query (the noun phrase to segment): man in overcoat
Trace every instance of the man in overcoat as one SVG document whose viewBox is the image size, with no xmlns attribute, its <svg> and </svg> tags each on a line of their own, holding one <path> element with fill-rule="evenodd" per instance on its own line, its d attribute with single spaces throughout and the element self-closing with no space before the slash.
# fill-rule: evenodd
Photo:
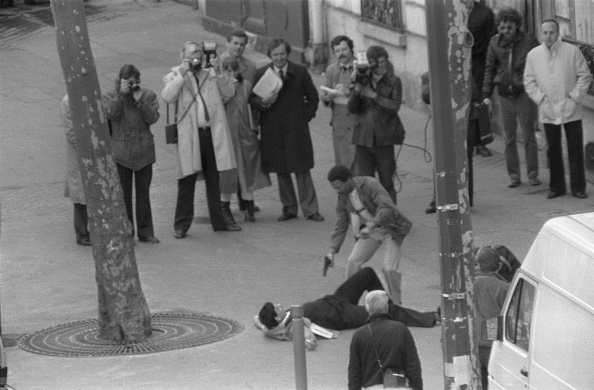
<svg viewBox="0 0 594 390">
<path fill-rule="evenodd" d="M 322 221 L 323 217 L 319 212 L 317 197 L 310 172 L 314 165 L 313 148 L 308 123 L 315 116 L 320 98 L 306 67 L 287 60 L 292 47 L 281 38 L 275 38 L 269 43 L 267 53 L 272 60 L 271 64 L 258 69 L 255 78 L 255 86 L 269 68 L 283 81 L 282 88 L 276 93 L 262 97 L 252 93 L 250 100 L 252 106 L 260 111 L 262 167 L 265 172 L 275 172 L 278 178 L 280 198 L 283 206 L 283 210 L 277 221 L 285 221 L 297 217 L 298 205 L 291 174 L 295 174 L 302 213 L 309 220 Z"/>
<path fill-rule="evenodd" d="M 183 46 L 181 56 L 182 60 L 181 65 L 174 67 L 164 78 L 164 87 L 161 94 L 166 104 L 177 104 L 178 139 L 177 152 L 178 192 L 174 225 L 174 237 L 180 239 L 185 238 L 193 219 L 195 186 L 198 173 L 202 173 L 205 181 L 209 214 L 213 231 L 235 231 L 242 230 L 239 226 L 227 223 L 223 218 L 220 194 L 236 192 L 237 182 L 229 183 L 229 188 L 224 188 L 219 181 L 219 172 L 236 169 L 236 161 L 221 95 L 213 68 L 206 68 L 207 64 L 203 62 L 203 51 L 196 42 L 186 42 Z"/>
</svg>

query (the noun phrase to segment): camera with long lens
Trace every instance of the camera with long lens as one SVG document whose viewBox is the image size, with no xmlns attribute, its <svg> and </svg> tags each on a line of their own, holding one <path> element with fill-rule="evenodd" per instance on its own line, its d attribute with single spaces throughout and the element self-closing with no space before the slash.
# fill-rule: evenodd
<svg viewBox="0 0 594 390">
<path fill-rule="evenodd" d="M 365 51 L 361 51 L 356 53 L 355 68 L 355 82 L 363 86 L 366 86 L 371 84 L 372 77 L 371 70 L 367 57 L 367 56 Z"/>
<path fill-rule="evenodd" d="M 210 63 L 211 59 L 217 57 L 217 55 L 216 51 L 217 45 L 215 41 L 206 40 L 208 41 L 202 41 L 202 48 L 204 57 L 203 58 L 203 67 L 205 68 L 209 68 L 213 66 Z"/>
<path fill-rule="evenodd" d="M 131 91 L 135 92 L 139 90 L 140 90 L 140 86 L 139 83 L 135 83 L 129 82 L 129 86 Z"/>
</svg>

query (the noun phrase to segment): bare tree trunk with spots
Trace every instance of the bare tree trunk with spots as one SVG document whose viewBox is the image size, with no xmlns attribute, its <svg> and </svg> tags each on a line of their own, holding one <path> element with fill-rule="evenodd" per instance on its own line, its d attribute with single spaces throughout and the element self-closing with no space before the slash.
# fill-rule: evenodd
<svg viewBox="0 0 594 390">
<path fill-rule="evenodd" d="M 431 85 L 431 101 L 434 125 L 437 202 L 439 226 L 442 297 L 441 304 L 443 313 L 442 328 L 442 344 L 444 360 L 444 389 L 481 389 L 480 363 L 478 359 L 478 341 L 475 336 L 474 281 L 474 269 L 473 238 L 469 209 L 469 202 L 466 143 L 469 118 L 470 97 L 471 59 L 472 38 L 466 26 L 470 11 L 474 5 L 474 0 L 431 0 L 426 2 L 427 25 L 432 27 L 427 31 Z"/>
<path fill-rule="evenodd" d="M 98 320 L 100 328 L 100 338 L 120 343 L 144 341 L 151 333 L 151 314 L 142 290 L 135 257 L 132 227 L 126 215 L 124 201 L 115 161 L 113 156 L 107 122 L 103 114 L 100 87 L 88 35 L 83 0 L 50 0 L 56 28 L 57 47 L 64 76 L 72 114 L 72 122 L 78 142 L 77 150 L 89 217 L 89 227 L 95 263 L 98 292 Z"/>
</svg>

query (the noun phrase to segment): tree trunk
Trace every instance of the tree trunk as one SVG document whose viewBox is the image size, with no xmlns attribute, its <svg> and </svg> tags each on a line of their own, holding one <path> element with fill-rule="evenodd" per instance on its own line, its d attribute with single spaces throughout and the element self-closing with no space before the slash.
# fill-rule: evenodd
<svg viewBox="0 0 594 390">
<path fill-rule="evenodd" d="M 473 238 L 469 210 L 469 198 L 467 174 L 468 169 L 466 143 L 469 120 L 471 64 L 471 46 L 466 25 L 470 11 L 474 5 L 473 0 L 431 0 L 426 2 L 428 35 L 429 66 L 431 81 L 431 101 L 434 125 L 437 202 L 439 226 L 443 321 L 442 330 L 444 365 L 444 389 L 481 389 L 480 364 L 478 360 L 478 349 L 474 326 L 474 269 Z"/>
<path fill-rule="evenodd" d="M 89 228 L 95 262 L 98 291 L 98 319 L 101 338 L 116 342 L 137 342 L 145 340 L 151 333 L 151 313 L 142 291 L 135 257 L 132 227 L 127 217 L 116 165 L 111 148 L 111 141 L 101 102 L 102 97 L 90 44 L 82 0 L 50 0 L 56 28 L 57 47 L 64 76 L 72 114 L 72 122 L 78 142 L 77 150 L 89 217 Z"/>
</svg>

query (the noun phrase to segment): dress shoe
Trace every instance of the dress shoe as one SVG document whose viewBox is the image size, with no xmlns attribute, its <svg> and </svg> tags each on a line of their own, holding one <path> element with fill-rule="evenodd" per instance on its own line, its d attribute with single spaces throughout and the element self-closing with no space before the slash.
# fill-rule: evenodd
<svg viewBox="0 0 594 390">
<path fill-rule="evenodd" d="M 430 205 L 425 211 L 426 214 L 431 214 L 436 213 L 436 205 L 434 204 L 430 204 Z"/>
<path fill-rule="evenodd" d="M 153 236 L 149 237 L 139 237 L 139 242 L 152 243 L 160 243 L 160 240 Z"/>
<path fill-rule="evenodd" d="M 254 202 L 255 201 L 252 200 L 248 201 L 244 201 L 246 206 L 246 208 L 244 212 L 245 214 L 245 221 L 251 222 L 255 222 L 255 218 L 254 211 L 255 213 L 254 206 Z"/>
<path fill-rule="evenodd" d="M 521 182 L 519 178 L 511 178 L 510 183 L 508 186 L 510 188 L 515 188 L 519 186 L 520 186 Z"/>
<path fill-rule="evenodd" d="M 317 212 L 307 217 L 308 220 L 310 220 L 318 222 L 324 221 L 324 217 L 319 213 Z"/>
<path fill-rule="evenodd" d="M 174 233 L 174 237 L 177 239 L 182 239 L 186 237 L 186 232 L 182 230 L 175 230 Z"/>
<path fill-rule="evenodd" d="M 484 146 L 477 146 L 476 148 L 476 152 L 478 156 L 479 154 L 484 157 L 491 157 L 492 155 L 491 151 L 489 149 Z"/>
<path fill-rule="evenodd" d="M 235 224 L 227 224 L 227 225 L 220 229 L 215 229 L 215 231 L 227 231 L 231 232 L 240 231 L 243 229 L 241 227 Z"/>
<path fill-rule="evenodd" d="M 297 215 L 295 214 L 283 211 L 283 212 L 276 220 L 280 222 L 285 221 L 295 218 L 297 218 Z"/>
<path fill-rule="evenodd" d="M 90 246 L 92 245 L 89 238 L 87 237 L 82 237 L 84 238 L 77 239 L 76 242 L 78 245 L 85 246 Z"/>
<path fill-rule="evenodd" d="M 577 198 L 582 199 L 583 199 L 587 198 L 587 194 L 585 192 L 577 191 L 579 192 L 574 192 L 572 195 Z"/>
<path fill-rule="evenodd" d="M 560 196 L 565 195 L 565 192 L 558 192 L 551 190 L 547 195 L 547 199 L 552 199 Z"/>
<path fill-rule="evenodd" d="M 537 186 L 541 184 L 540 180 L 538 178 L 534 177 L 532 178 L 530 178 L 529 181 L 530 186 Z"/>
</svg>

